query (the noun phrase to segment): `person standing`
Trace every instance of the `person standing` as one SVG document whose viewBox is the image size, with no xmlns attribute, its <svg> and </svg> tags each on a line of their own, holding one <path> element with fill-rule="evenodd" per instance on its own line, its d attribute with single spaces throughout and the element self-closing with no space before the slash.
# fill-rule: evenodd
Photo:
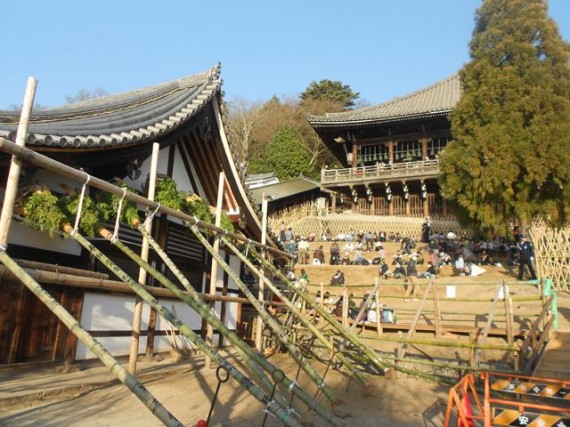
<svg viewBox="0 0 570 427">
<path fill-rule="evenodd" d="M 535 257 L 534 248 L 533 244 L 529 240 L 528 235 L 522 235 L 522 240 L 519 246 L 519 270 L 518 279 L 519 281 L 523 280 L 524 275 L 525 271 L 525 266 L 527 266 L 531 275 L 531 280 L 537 280 L 536 273 L 533 266 L 534 258 Z"/>
<path fill-rule="evenodd" d="M 429 216 L 427 217 L 426 217 L 422 226 L 421 232 L 422 236 L 422 240 L 421 238 L 422 243 L 428 243 L 430 242 L 431 228 L 431 221 Z"/>
</svg>

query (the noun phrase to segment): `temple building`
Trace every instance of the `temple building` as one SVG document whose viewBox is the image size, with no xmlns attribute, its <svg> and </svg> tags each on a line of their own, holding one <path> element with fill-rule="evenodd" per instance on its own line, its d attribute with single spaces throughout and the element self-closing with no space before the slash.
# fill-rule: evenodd
<svg viewBox="0 0 570 427">
<path fill-rule="evenodd" d="M 321 187 L 332 192 L 331 207 L 334 212 L 339 203 L 357 213 L 372 215 L 387 215 L 415 217 L 430 216 L 434 218 L 448 218 L 448 212 L 437 182 L 439 170 L 439 153 L 443 151 L 452 137 L 449 115 L 459 100 L 461 93 L 459 75 L 454 75 L 426 88 L 381 104 L 365 108 L 343 112 L 309 116 L 309 122 L 324 143 L 331 151 L 343 167 L 339 169 L 324 167 L 321 176 Z"/>
<path fill-rule="evenodd" d="M 32 112 L 26 143 L 27 148 L 100 179 L 112 182 L 122 181 L 146 195 L 153 145 L 159 149 L 158 174 L 173 178 L 178 190 L 197 195 L 212 206 L 217 204 L 220 180 L 223 176 L 223 209 L 234 222 L 239 231 L 252 240 L 260 240 L 262 233 L 261 217 L 245 187 L 244 178 L 232 156 L 232 148 L 225 132 L 220 67 L 217 65 L 201 73 L 120 94 Z M 0 363 L 74 360 L 94 357 L 46 307 L 4 269 L 0 289 Z M 135 298 L 125 285 L 124 291 L 108 292 L 98 289 L 97 285 L 78 287 L 72 281 L 55 280 L 41 285 L 114 354 L 128 354 L 131 332 L 132 311 Z M 7 251 L 11 257 L 27 262 L 41 263 L 39 268 L 54 270 L 71 267 L 75 275 L 117 280 L 113 274 L 72 239 L 52 238 L 46 233 L 27 227 L 21 219 L 14 218 L 9 235 Z M 239 289 L 231 278 L 219 267 L 217 274 L 212 273 L 212 256 L 180 220 L 157 215 L 154 220 L 153 235 L 197 291 L 207 293 L 213 280 L 218 296 L 239 297 Z M 84 183 L 75 182 L 55 173 L 24 163 L 19 187 L 47 186 L 52 193 L 62 194 L 67 186 L 80 191 Z M 146 353 L 169 348 L 167 333 L 170 326 L 147 307 L 143 315 L 142 345 L 146 347 Z M 136 277 L 139 267 L 106 240 L 94 239 L 92 243 L 131 276 Z M 196 331 L 204 330 L 205 322 L 184 304 L 168 297 L 169 293 L 157 288 L 156 296 L 162 298 Z M 231 329 L 238 329 L 241 316 L 241 303 L 217 301 L 216 306 L 217 315 Z M 0 137 L 14 141 L 20 117 L 18 112 L 0 110 Z M 142 235 L 125 224 L 119 228 L 118 239 L 136 250 L 142 243 Z M 10 162 L 10 156 L 0 152 L 0 173 L 4 184 Z M 239 258 L 225 252 L 223 258 L 239 274 L 242 269 Z M 151 260 L 158 270 L 167 271 L 155 255 Z"/>
</svg>

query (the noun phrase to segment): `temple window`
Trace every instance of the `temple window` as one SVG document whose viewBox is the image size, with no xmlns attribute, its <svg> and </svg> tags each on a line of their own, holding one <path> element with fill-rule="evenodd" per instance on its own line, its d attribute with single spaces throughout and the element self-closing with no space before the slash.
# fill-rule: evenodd
<svg viewBox="0 0 570 427">
<path fill-rule="evenodd" d="M 388 147 L 385 145 L 365 145 L 361 146 L 358 154 L 358 163 L 365 165 L 372 165 L 379 162 L 388 162 L 389 159 L 388 154 Z"/>
<path fill-rule="evenodd" d="M 446 146 L 451 139 L 451 137 L 435 137 L 430 139 L 428 143 L 428 155 L 430 159 L 434 159 L 440 152 L 444 150 Z"/>
<path fill-rule="evenodd" d="M 398 141 L 396 145 L 394 151 L 394 162 L 405 162 L 422 160 L 422 153 L 420 141 L 414 140 L 412 141 Z"/>
</svg>

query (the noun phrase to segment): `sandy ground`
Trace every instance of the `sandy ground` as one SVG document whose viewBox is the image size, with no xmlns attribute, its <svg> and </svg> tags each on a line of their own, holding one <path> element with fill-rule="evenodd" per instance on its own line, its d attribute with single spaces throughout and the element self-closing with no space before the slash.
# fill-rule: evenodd
<svg viewBox="0 0 570 427">
<path fill-rule="evenodd" d="M 80 426 L 84 427 L 121 426 L 155 426 L 162 425 L 137 398 L 100 368 L 91 368 L 77 374 L 74 381 L 69 379 L 59 384 L 63 391 L 51 399 L 47 396 L 28 402 L 23 399 L 15 399 L 10 406 L 6 397 L 0 407 L 0 426 Z M 440 402 L 445 402 L 449 387 L 408 378 L 389 379 L 374 375 L 367 376 L 367 387 L 363 387 L 355 380 L 351 381 L 339 372 L 330 370 L 325 379 L 334 391 L 336 401 L 334 405 L 321 394 L 316 398 L 322 405 L 331 409 L 346 422 L 347 426 L 410 426 L 424 425 L 424 420 L 436 423 L 426 425 L 441 425 Z M 201 368 L 203 359 L 199 356 L 190 363 L 171 365 L 167 360 L 144 366 L 154 365 L 152 370 L 141 374 L 141 380 L 156 398 L 186 426 L 194 426 L 199 419 L 206 419 L 217 383 L 214 369 Z M 231 379 L 221 386 L 210 425 L 231 427 L 261 425 L 265 415 L 263 405 Z M 298 398 L 292 403 L 303 425 L 319 427 L 330 425 L 311 411 Z M 285 354 L 271 356 L 270 361 L 293 378 L 297 371 L 295 363 Z M 317 387 L 301 372 L 298 383 L 313 395 Z M 266 421 L 267 426 L 283 425 L 270 415 Z M 45 374 L 46 379 L 51 376 L 57 381 L 61 381 L 61 374 Z M 9 394 L 8 385 L 3 383 L 0 393 Z M 325 365 L 315 364 L 322 375 L 326 369 Z M 83 389 L 72 387 L 83 380 Z M 19 386 L 32 382 L 22 379 Z M 14 384 L 14 393 L 21 393 Z"/>
<path fill-rule="evenodd" d="M 157 426 L 161 424 L 140 401 L 115 379 L 105 367 L 94 364 L 80 366 L 78 371 L 64 374 L 56 373 L 52 369 L 34 370 L 0 368 L 0 426 L 71 426 L 92 427 L 115 426 Z M 438 426 L 442 424 L 449 386 L 434 383 L 400 374 L 392 376 L 367 375 L 366 388 L 337 371 L 329 370 L 324 380 L 333 389 L 336 401 L 332 405 L 321 392 L 316 399 L 344 420 L 347 426 Z M 205 369 L 203 356 L 195 355 L 186 360 L 175 362 L 168 357 L 141 362 L 139 366 L 140 380 L 166 408 L 186 426 L 193 426 L 201 419 L 206 419 L 217 384 L 215 369 Z M 237 381 L 231 379 L 226 383 L 222 383 L 210 425 L 231 427 L 261 425 L 265 416 L 263 405 L 242 388 Z M 494 267 L 477 279 L 488 284 L 484 286 L 467 285 L 475 280 L 469 277 L 441 277 L 436 280 L 441 285 L 464 282 L 466 286 L 458 286 L 458 297 L 492 297 L 500 280 L 511 282 L 514 295 L 531 295 L 539 292 L 535 286 L 527 284 L 515 284 L 515 273 L 504 267 Z M 419 302 L 403 302 L 404 287 L 402 282 L 382 287 L 383 295 L 401 296 L 388 301 L 404 318 L 406 311 L 413 313 Z M 377 270 L 377 266 L 343 266 L 349 283 L 364 285 L 373 283 Z M 295 399 L 293 406 L 302 424 L 307 426 L 322 427 L 330 425 L 306 407 L 299 399 Z M 307 268 L 312 284 L 327 283 L 338 266 L 297 266 Z M 297 375 L 297 364 L 286 354 L 275 354 L 268 359 L 292 379 Z M 559 297 L 561 329 L 568 329 L 570 318 L 570 297 L 563 293 Z M 524 323 L 525 309 L 535 313 L 536 308 L 527 303 L 514 303 L 516 320 Z M 302 371 L 297 382 L 312 395 L 316 393 L 316 387 Z M 456 310 L 470 310 L 472 303 L 456 301 L 451 303 Z M 269 414 L 265 426 L 283 425 Z M 324 376 L 326 366 L 315 362 L 314 367 Z M 230 361 L 243 368 L 240 361 L 229 355 Z M 480 312 L 485 313 L 489 305 L 487 301 Z"/>
</svg>

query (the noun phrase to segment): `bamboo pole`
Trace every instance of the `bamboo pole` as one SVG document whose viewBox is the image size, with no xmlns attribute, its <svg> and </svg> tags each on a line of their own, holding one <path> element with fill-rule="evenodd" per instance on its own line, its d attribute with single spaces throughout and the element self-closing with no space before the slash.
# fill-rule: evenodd
<svg viewBox="0 0 570 427">
<path fill-rule="evenodd" d="M 30 277 L 39 282 L 87 289 L 102 290 L 130 294 L 134 294 L 133 290 L 121 281 L 97 279 L 92 277 L 79 276 L 35 269 L 23 268 Z M 212 297 L 208 294 L 198 294 L 200 298 L 206 301 L 217 301 L 241 303 L 249 303 L 248 299 L 239 297 L 223 296 L 216 296 Z M 142 287 L 154 297 L 167 298 L 173 298 L 173 293 L 167 289 L 149 286 Z M 19 279 L 11 271 L 4 266 L 0 266 L 0 279 L 19 281 Z M 273 302 L 268 305 L 280 307 L 285 305 L 278 302 Z"/>
<path fill-rule="evenodd" d="M 380 305 L 380 298 L 379 300 L 380 292 L 378 287 L 375 294 L 376 304 L 375 310 L 376 309 L 377 330 L 377 332 L 378 336 L 382 336 L 383 332 L 382 324 L 382 311 Z M 376 278 L 377 281 L 381 280 L 378 278 Z"/>
<path fill-rule="evenodd" d="M 215 327 L 221 334 L 226 335 L 229 340 L 235 345 L 238 352 L 250 368 L 258 377 L 261 381 L 265 391 L 269 393 L 273 389 L 273 384 L 261 369 L 257 363 L 257 359 L 252 356 L 253 352 L 247 352 L 245 349 L 246 344 L 235 334 L 226 327 L 221 320 L 218 319 L 213 308 L 203 301 L 199 300 L 196 293 L 193 299 L 189 294 L 182 291 L 172 282 L 165 276 L 153 267 L 120 241 L 114 241 L 113 244 L 159 282 L 172 292 L 172 294 L 185 303 L 190 307 L 206 321 L 208 325 Z M 184 277 L 175 265 L 167 267 L 172 271 L 176 270 L 183 277 Z M 109 234 L 102 230 L 101 235 L 109 240 Z M 191 288 L 191 284 L 187 283 L 182 285 L 187 289 Z M 174 264 L 169 258 L 169 263 Z"/>
<path fill-rule="evenodd" d="M 299 423 L 291 417 L 289 411 L 282 407 L 280 403 L 273 399 L 267 394 L 259 388 L 246 376 L 242 373 L 217 352 L 206 344 L 203 339 L 199 336 L 179 319 L 169 310 L 161 304 L 146 291 L 140 284 L 136 282 L 86 239 L 75 231 L 71 226 L 67 226 L 65 231 L 69 233 L 77 242 L 92 254 L 107 267 L 111 271 L 128 285 L 147 303 L 153 308 L 166 320 L 175 326 L 181 334 L 187 337 L 200 350 L 208 357 L 212 359 L 218 364 L 224 367 L 229 374 L 254 397 L 262 403 L 270 411 L 286 425 L 291 426 L 300 427 Z"/>
<path fill-rule="evenodd" d="M 223 202 L 225 177 L 224 173 L 220 171 L 218 182 L 218 186 L 217 201 L 215 215 L 215 226 L 220 228 L 221 221 Z M 217 278 L 218 266 L 217 261 L 213 258 L 212 260 L 210 276 L 209 293 L 212 296 L 216 295 L 217 291 Z M 213 346 L 213 338 L 214 330 L 211 323 L 207 323 L 206 340 L 207 345 Z M 220 240 L 219 234 L 215 234 L 213 246 L 217 254 L 219 252 Z M 215 310 L 215 303 L 211 301 L 210 306 L 213 313 Z M 206 367 L 211 368 L 211 362 L 208 358 L 206 362 Z M 145 238 L 145 242 L 149 243 Z"/>
<path fill-rule="evenodd" d="M 13 155 L 8 175 L 2 210 L 0 217 L 0 247 L 5 248 L 7 247 L 12 215 L 15 203 L 16 196 L 18 189 L 18 184 L 23 160 Z M 34 100 L 37 83 L 37 79 L 33 77 L 29 77 L 27 83 L 21 115 L 16 136 L 16 147 L 24 148 L 27 136 L 29 123 Z"/>
<path fill-rule="evenodd" d="M 204 236 L 203 236 L 195 224 L 189 227 L 203 245 L 213 256 L 218 258 L 219 263 L 233 280 L 248 299 L 261 317 L 274 332 L 278 338 L 287 348 L 292 357 L 302 366 L 304 370 L 317 386 L 321 388 L 329 400 L 333 401 L 334 397 L 331 389 L 324 382 L 322 378 L 309 362 L 305 360 L 302 353 L 298 347 L 288 339 L 287 333 L 279 322 L 269 314 L 245 284 L 241 280 L 230 267 L 219 255 L 214 252 L 212 247 Z"/>
<path fill-rule="evenodd" d="M 150 209 L 198 226 L 217 233 L 221 233 L 238 241 L 246 242 L 255 247 L 269 251 L 281 257 L 291 259 L 291 254 L 287 253 L 269 245 L 265 245 L 247 238 L 242 235 L 231 232 L 220 228 L 179 211 L 159 204 L 137 194 L 129 192 L 124 193 L 124 189 L 101 179 L 91 176 L 85 172 L 81 171 L 75 169 L 25 147 L 21 147 L 0 136 L 0 151 L 25 159 L 26 162 L 51 171 L 65 177 L 82 184 L 86 182 L 87 178 L 91 178 L 88 185 L 121 197 L 125 194 L 125 199 L 132 202 Z"/>
<path fill-rule="evenodd" d="M 263 318 L 258 314 L 256 322 L 256 336 L 255 345 L 258 352 L 263 353 L 263 328 L 264 330 Z M 268 206 L 268 200 L 263 192 L 262 201 L 262 244 L 266 239 L 267 222 Z M 262 280 L 259 280 L 259 286 L 258 299 L 260 304 L 264 304 L 265 300 L 265 286 Z M 261 256 L 263 257 L 266 255 L 262 253 Z"/>
<path fill-rule="evenodd" d="M 60 266 L 60 265 L 34 261 L 19 259 L 14 259 L 21 267 L 33 269 L 53 272 L 85 277 L 95 278 L 105 280 L 109 279 L 108 275 L 103 273 L 64 266 Z"/>
<path fill-rule="evenodd" d="M 140 227 L 138 227 L 145 239 L 148 239 L 149 243 L 186 290 L 194 302 L 188 301 L 186 297 L 179 297 L 195 310 L 198 314 L 212 322 L 214 327 L 220 331 L 229 341 L 246 353 L 248 357 L 243 358 L 247 361 L 250 357 L 254 360 L 268 372 L 273 373 L 277 368 L 260 354 L 254 350 L 246 343 L 214 316 L 211 320 L 209 317 L 209 308 L 201 301 L 200 296 L 191 285 L 188 280 L 153 238 L 149 235 Z M 307 393 L 294 381 L 285 376 L 282 384 L 301 398 L 308 407 L 316 412 L 327 421 L 331 422 L 333 426 L 340 426 L 344 423 L 322 406 Z M 170 288 L 171 284 L 167 281 L 162 284 Z M 155 274 L 153 271 L 149 274 Z"/>
<path fill-rule="evenodd" d="M 491 308 L 490 308 L 486 326 L 485 327 L 482 332 L 482 337 L 481 342 L 485 343 L 492 325 L 494 316 L 498 302 L 499 297 L 502 292 L 504 295 L 504 281 L 500 282 L 496 292 L 496 295 L 491 304 Z M 472 366 L 476 369 L 479 365 L 481 354 L 480 350 L 476 350 L 474 354 L 472 362 Z"/>
<path fill-rule="evenodd" d="M 179 421 L 146 389 L 144 385 L 133 376 L 96 340 L 74 319 L 72 315 L 68 312 L 46 291 L 32 278 L 13 260 L 8 255 L 4 250 L 0 250 L 0 261 L 13 272 L 32 293 L 37 297 L 68 327 L 70 331 L 80 339 L 92 353 L 96 355 L 125 386 L 150 410 L 152 414 L 167 426 L 181 427 L 184 425 Z"/>
<path fill-rule="evenodd" d="M 441 312 L 439 296 L 437 286 L 432 281 L 432 287 L 434 304 L 435 326 L 435 332 L 436 338 L 440 338 L 442 334 L 441 320 Z"/>
<path fill-rule="evenodd" d="M 408 339 L 412 338 L 415 332 L 416 327 L 420 318 L 422 311 L 431 287 L 433 286 L 433 283 L 430 281 L 424 292 L 422 300 L 416 312 L 414 319 L 410 328 L 408 331 L 407 337 Z M 402 344 L 398 349 L 398 358 L 403 359 L 407 350 L 407 344 Z"/>
<path fill-rule="evenodd" d="M 295 306 L 293 302 L 288 298 L 257 268 L 227 239 L 224 238 L 223 241 L 228 248 L 253 272 L 263 281 L 278 298 L 282 301 L 292 314 L 295 317 L 306 327 L 310 330 L 314 337 L 315 337 L 324 344 L 326 348 L 334 354 L 338 359 L 363 385 L 364 379 L 356 369 L 353 363 L 348 360 L 342 353 L 336 351 L 332 342 L 324 336 L 324 334 L 313 324 L 303 317 L 299 310 Z M 321 295 L 322 299 L 324 299 L 324 295 Z"/>
<path fill-rule="evenodd" d="M 143 300 L 137 296 L 135 300 L 135 305 L 133 315 L 131 344 L 129 356 L 128 369 L 130 373 L 135 374 L 139 350 L 140 335 L 143 306 Z M 156 181 L 160 144 L 153 142 L 151 161 L 149 176 L 149 184 L 147 197 L 150 201 L 154 201 L 156 185 Z M 146 261 L 148 260 L 149 248 L 148 242 L 143 240 L 141 251 L 141 258 Z M 139 271 L 138 282 L 142 285 L 146 285 L 146 271 L 140 267 Z M 152 230 L 152 221 L 146 221 L 145 228 L 150 235 Z"/>
</svg>

